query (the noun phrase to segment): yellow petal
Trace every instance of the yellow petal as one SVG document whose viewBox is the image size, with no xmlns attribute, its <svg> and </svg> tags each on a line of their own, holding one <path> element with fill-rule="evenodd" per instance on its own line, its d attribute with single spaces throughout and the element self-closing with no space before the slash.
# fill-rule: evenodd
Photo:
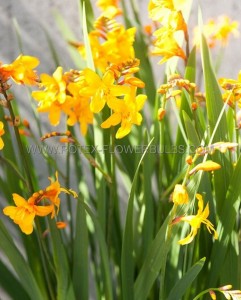
<svg viewBox="0 0 241 300">
<path fill-rule="evenodd" d="M 62 67 L 58 67 L 53 74 L 53 78 L 58 82 L 62 80 L 63 67 L 62 69 Z"/>
<path fill-rule="evenodd" d="M 12 219 L 14 219 L 15 216 L 17 211 L 17 207 L 13 206 L 8 206 L 3 209 L 3 213 L 7 216 L 8 216 Z"/>
<path fill-rule="evenodd" d="M 98 91 L 95 96 L 92 99 L 91 104 L 90 102 L 90 107 L 91 111 L 95 113 L 99 113 L 103 108 L 105 104 L 106 101 L 103 96 L 102 98 L 101 96 Z"/>
<path fill-rule="evenodd" d="M 0 138 L 0 150 L 2 150 L 4 146 L 4 143 L 1 137 Z"/>
<path fill-rule="evenodd" d="M 54 209 L 53 206 L 54 205 L 42 206 L 36 206 L 38 205 L 34 206 L 34 208 L 36 215 L 41 216 L 45 216 L 51 213 L 52 213 L 53 209 Z"/>
<path fill-rule="evenodd" d="M 119 113 L 115 113 L 111 115 L 108 119 L 104 121 L 101 125 L 102 128 L 108 128 L 112 126 L 115 126 L 121 122 L 121 115 Z"/>
<path fill-rule="evenodd" d="M 183 239 L 179 240 L 178 243 L 182 245 L 188 244 L 192 242 L 197 233 L 197 230 L 196 230 L 192 228 L 190 234 L 189 232 L 188 236 Z"/>
<path fill-rule="evenodd" d="M 143 107 L 146 101 L 147 97 L 148 96 L 144 95 L 141 94 L 136 97 L 137 107 L 137 111 L 141 110 Z"/>
<path fill-rule="evenodd" d="M 33 219 L 32 222 L 26 223 L 28 224 L 24 223 L 18 224 L 22 232 L 28 235 L 32 233 L 33 231 Z"/>
<path fill-rule="evenodd" d="M 25 64 L 27 67 L 32 69 L 38 66 L 39 64 L 39 59 L 35 57 L 31 56 L 22 56 L 20 55 L 16 60 L 20 58 L 21 58 L 21 62 Z"/>
<path fill-rule="evenodd" d="M 127 123 L 122 124 L 120 128 L 118 130 L 116 134 L 116 138 L 119 139 L 120 139 L 129 134 L 131 130 L 131 124 L 126 122 Z"/>
<path fill-rule="evenodd" d="M 58 109 L 55 105 L 55 107 L 51 107 L 51 109 L 49 113 L 49 118 L 51 125 L 56 126 L 59 124 L 60 120 L 61 111 L 59 107 Z"/>
<path fill-rule="evenodd" d="M 15 193 L 12 195 L 13 197 L 14 202 L 17 207 L 26 206 L 28 204 L 26 200 L 22 197 L 19 195 Z"/>
</svg>

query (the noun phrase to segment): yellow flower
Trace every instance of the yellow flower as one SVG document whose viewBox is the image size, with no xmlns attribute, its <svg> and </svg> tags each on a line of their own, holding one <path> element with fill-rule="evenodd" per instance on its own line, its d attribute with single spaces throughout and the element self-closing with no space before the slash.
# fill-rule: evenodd
<svg viewBox="0 0 241 300">
<path fill-rule="evenodd" d="M 101 70 L 103 74 L 111 64 L 120 64 L 135 57 L 135 53 L 133 45 L 135 38 L 136 28 L 130 28 L 126 30 L 124 26 L 113 19 L 102 15 L 102 16 L 97 19 L 94 24 L 95 29 L 89 33 L 89 37 L 92 55 L 94 60 L 95 67 Z M 72 43 L 75 47 L 77 46 L 79 51 L 82 56 L 86 57 L 86 50 L 83 44 Z"/>
<path fill-rule="evenodd" d="M 123 100 L 119 99 L 114 99 L 107 104 L 114 112 L 110 117 L 101 124 L 101 128 L 108 128 L 112 126 L 116 126 L 117 124 L 121 123 L 121 127 L 117 130 L 116 137 L 118 139 L 122 138 L 130 133 L 133 124 L 140 125 L 142 121 L 142 117 L 139 112 L 143 107 L 147 97 L 141 94 L 136 97 L 136 87 L 131 87 L 130 93 L 125 96 Z"/>
<path fill-rule="evenodd" d="M 220 41 L 222 46 L 226 46 L 228 42 L 229 37 L 232 33 L 236 38 L 239 34 L 237 27 L 238 29 L 238 22 L 236 21 L 231 22 L 230 18 L 227 16 L 220 16 L 217 20 L 211 19 L 203 26 L 202 31 L 206 38 L 209 47 L 212 48 L 216 46 L 217 41 Z M 194 42 L 198 47 L 199 45 L 200 35 L 199 28 L 197 27 L 195 28 L 194 29 Z"/>
<path fill-rule="evenodd" d="M 42 91 L 32 91 L 32 97 L 38 101 L 39 101 L 38 112 L 49 112 L 49 119 L 51 124 L 55 126 L 59 124 L 61 111 L 64 110 L 64 104 L 66 100 L 66 83 L 63 75 L 63 71 L 62 67 L 58 67 L 51 77 L 47 74 L 43 74 L 40 76 L 41 80 L 41 86 L 46 88 Z"/>
<path fill-rule="evenodd" d="M 135 40 L 136 27 L 133 27 L 126 30 L 123 26 L 119 26 L 119 27 L 115 29 L 115 28 L 107 33 L 107 41 L 103 43 L 103 47 L 107 52 L 107 54 L 110 55 L 111 60 L 110 58 L 111 63 L 119 64 L 130 59 L 134 59 L 135 55 L 133 44 Z M 107 57 L 107 62 L 108 60 L 108 56 Z"/>
<path fill-rule="evenodd" d="M 86 136 L 87 130 L 88 123 L 89 124 L 93 124 L 93 114 L 91 110 L 90 109 L 90 101 L 88 97 L 83 97 L 81 94 L 78 84 L 74 83 L 70 83 L 67 88 L 70 93 L 71 93 L 72 97 L 70 97 L 69 104 L 71 108 L 69 111 L 68 116 L 67 124 L 71 126 L 72 126 L 78 121 L 80 124 L 80 129 L 82 134 Z"/>
<path fill-rule="evenodd" d="M 19 55 L 11 64 L 0 65 L 0 76 L 3 80 L 7 80 L 11 77 L 17 84 L 21 84 L 36 85 L 38 78 L 37 74 L 36 73 L 33 69 L 37 67 L 39 63 L 39 61 L 36 57 Z"/>
<path fill-rule="evenodd" d="M 31 201 L 26 201 L 24 198 L 17 194 L 13 194 L 13 199 L 16 206 L 8 206 L 3 209 L 3 213 L 8 216 L 20 227 L 21 231 L 25 233 L 26 234 L 31 234 L 33 230 L 33 224 L 35 216 L 45 216 L 51 213 L 53 209 L 51 206 L 39 206 L 35 205 L 35 203 L 30 200 Z"/>
<path fill-rule="evenodd" d="M 184 7 L 186 3 L 186 0 L 150 0 L 148 7 L 149 15 L 149 16 L 152 20 L 166 23 L 167 18 L 168 18 L 170 13 L 174 11 L 181 11 Z"/>
<path fill-rule="evenodd" d="M 115 85 L 115 80 L 113 71 L 108 71 L 103 75 L 102 79 L 93 71 L 87 68 L 83 72 L 87 85 L 87 86 L 81 89 L 80 92 L 83 96 L 92 97 L 90 105 L 91 112 L 97 113 L 101 111 L 106 103 L 113 101 L 118 96 L 122 96 L 129 93 L 130 88 L 126 86 Z"/>
<path fill-rule="evenodd" d="M 163 59 L 158 63 L 161 64 L 165 62 L 169 59 L 175 56 L 181 57 L 182 59 L 186 60 L 186 56 L 184 52 L 180 46 L 179 46 L 174 37 L 173 34 L 168 34 L 165 38 L 161 39 L 158 39 L 155 43 L 155 47 L 152 52 L 153 55 L 162 56 L 163 56 Z"/>
<path fill-rule="evenodd" d="M 209 160 L 207 161 L 206 161 L 195 166 L 189 173 L 189 175 L 191 175 L 198 171 L 202 170 L 203 171 L 212 171 L 217 170 L 221 168 L 221 165 L 212 161 L 213 160 Z"/>
<path fill-rule="evenodd" d="M 122 12 L 120 8 L 118 6 L 118 0 L 99 0 L 98 2 L 97 0 L 97 5 L 100 7 L 103 12 L 102 15 L 107 17 L 109 18 L 113 18 L 121 14 Z"/>
<path fill-rule="evenodd" d="M 173 196 L 173 200 L 174 204 L 180 205 L 188 203 L 188 194 L 186 189 L 185 186 L 184 186 L 180 184 L 176 184 L 174 189 Z"/>
<path fill-rule="evenodd" d="M 70 194 L 76 199 L 77 195 L 74 191 L 65 189 L 65 188 L 60 186 L 58 179 L 58 172 L 55 173 L 56 179 L 55 181 L 50 178 L 50 185 L 44 190 L 40 190 L 36 192 L 26 201 L 24 198 L 17 194 L 13 194 L 13 199 L 15 203 L 16 207 L 14 206 L 8 206 L 3 209 L 3 213 L 11 218 L 15 223 L 19 225 L 20 229 L 26 234 L 31 234 L 33 230 L 33 224 L 35 216 L 46 216 L 51 213 L 51 219 L 56 215 L 55 210 L 55 205 L 57 208 L 57 214 L 58 212 L 60 203 L 59 194 L 62 192 Z M 42 206 L 37 205 L 43 200 L 49 200 L 50 204 Z"/>
<path fill-rule="evenodd" d="M 209 215 L 209 204 L 206 205 L 205 209 L 203 209 L 203 199 L 201 195 L 196 193 L 196 197 L 198 201 L 198 210 L 197 215 L 193 215 L 175 218 L 172 222 L 172 224 L 175 224 L 181 221 L 188 222 L 191 227 L 191 231 L 185 239 L 179 240 L 179 244 L 183 245 L 191 243 L 196 235 L 201 225 L 201 223 L 205 224 L 209 232 L 214 234 L 214 238 L 217 239 L 218 235 L 213 225 L 207 218 Z"/>
<path fill-rule="evenodd" d="M 226 46 L 228 42 L 228 39 L 231 33 L 236 37 L 239 35 L 238 28 L 237 30 L 239 23 L 236 21 L 231 22 L 230 18 L 227 16 L 220 16 L 218 21 L 219 25 L 219 27 L 217 31 L 215 36 L 217 40 L 220 40 L 223 46 Z"/>
<path fill-rule="evenodd" d="M 162 22 L 164 18 L 166 18 L 173 9 L 174 11 L 174 5 L 172 0 L 150 0 L 148 7 L 149 15 L 149 16 L 152 20 Z"/>
<path fill-rule="evenodd" d="M 226 91 L 222 96 L 224 101 L 228 101 L 228 103 L 232 108 L 234 105 L 234 103 L 238 101 L 238 104 L 241 108 L 241 70 L 238 75 L 238 79 L 237 80 L 225 78 L 220 78 L 219 81 L 220 86 Z"/>
<path fill-rule="evenodd" d="M 4 126 L 3 122 L 0 121 L 0 150 L 2 150 L 4 146 L 4 143 L 1 137 L 5 132 L 4 130 Z"/>
</svg>

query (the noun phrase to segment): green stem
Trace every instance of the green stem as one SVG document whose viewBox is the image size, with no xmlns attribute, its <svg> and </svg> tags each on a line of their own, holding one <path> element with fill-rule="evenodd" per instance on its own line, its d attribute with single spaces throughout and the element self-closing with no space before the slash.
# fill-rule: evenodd
<svg viewBox="0 0 241 300">
<path fill-rule="evenodd" d="M 8 111 L 9 111 L 12 122 L 13 122 L 13 126 L 15 135 L 19 150 L 21 158 L 23 162 L 23 164 L 27 179 L 27 186 L 30 192 L 33 193 L 34 193 L 34 189 L 32 180 L 30 168 L 29 163 L 27 159 L 27 156 L 24 149 L 21 139 L 20 134 L 18 130 L 18 127 L 14 125 L 15 120 L 15 116 L 11 103 L 8 99 L 8 96 L 5 90 L 4 91 L 4 87 L 1 82 L 2 92 L 2 93 L 6 101 Z"/>
<path fill-rule="evenodd" d="M 216 291 L 220 292 L 220 289 L 218 288 L 211 288 L 207 289 L 198 294 L 193 300 L 196 300 L 203 296 L 205 294 L 211 291 Z"/>
<path fill-rule="evenodd" d="M 5 158 L 0 155 L 0 162 L 3 162 L 4 163 L 12 169 L 16 174 L 23 182 L 25 184 L 27 184 L 26 180 L 18 169 L 13 163 L 13 162 Z"/>
<path fill-rule="evenodd" d="M 65 183 L 67 188 L 70 188 L 70 152 L 68 147 L 68 149 L 66 159 L 66 172 Z M 74 230 L 73 219 L 72 217 L 70 221 L 69 219 L 70 229 L 70 244 L 71 246 L 74 245 Z M 68 211 L 71 217 L 72 215 L 72 202 L 71 195 L 69 194 L 66 195 L 67 201 L 67 205 Z M 70 252 L 71 250 L 70 257 L 72 257 L 72 248 L 71 247 Z"/>
<path fill-rule="evenodd" d="M 199 155 L 196 153 L 193 159 L 193 163 L 190 165 L 188 167 L 186 171 L 186 173 L 182 183 L 183 186 L 185 186 L 189 177 L 189 173 L 193 167 L 193 165 L 198 157 Z"/>
<path fill-rule="evenodd" d="M 40 224 L 38 219 L 36 219 L 35 222 L 37 229 L 37 233 L 40 233 L 36 235 L 37 237 L 38 242 L 40 250 L 40 255 L 41 259 L 46 282 L 50 296 L 51 299 L 49 300 L 54 300 L 55 298 L 54 292 L 51 283 L 47 266 L 46 259 L 44 255 L 44 252 L 48 253 L 46 252 L 45 246 L 40 234 L 41 233 L 41 229 Z M 45 252 L 44 250 L 45 249 Z"/>
<path fill-rule="evenodd" d="M 111 184 L 112 182 L 112 180 L 109 174 L 106 173 L 103 169 L 96 161 L 93 156 L 89 153 L 87 149 L 80 144 L 76 138 L 72 136 L 71 138 L 73 139 L 75 143 L 79 148 L 81 152 L 84 156 L 94 168 L 98 169 L 102 174 L 108 183 Z M 96 154 L 98 154 L 97 152 Z"/>
<path fill-rule="evenodd" d="M 163 266 L 160 277 L 160 289 L 159 300 L 163 300 L 166 299 L 165 296 L 165 281 L 166 265 L 168 253 L 170 248 L 169 246 L 171 242 L 171 236 L 172 226 L 170 223 L 172 221 L 176 214 L 176 212 L 178 205 L 174 204 L 170 214 L 169 219 L 170 220 L 167 228 L 167 231 L 165 245 L 165 250 L 163 259 L 164 261 Z"/>
</svg>

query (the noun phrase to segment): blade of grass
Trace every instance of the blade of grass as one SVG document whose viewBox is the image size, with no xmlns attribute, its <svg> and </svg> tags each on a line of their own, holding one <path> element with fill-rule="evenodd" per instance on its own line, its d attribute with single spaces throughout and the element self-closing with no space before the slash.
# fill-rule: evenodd
<svg viewBox="0 0 241 300">
<path fill-rule="evenodd" d="M 105 295 L 102 295 L 103 299 L 105 299 L 112 300 L 113 298 L 112 283 L 111 285 L 112 280 L 111 275 L 109 263 L 109 258 L 108 249 L 107 249 L 105 240 L 102 228 L 98 219 L 87 204 L 83 202 L 86 211 L 90 217 L 94 224 L 95 228 L 96 236 L 98 240 L 99 244 L 100 250 L 101 259 L 103 267 L 102 271 L 103 271 L 102 277 L 104 282 Z M 81 198 L 80 201 L 82 201 Z"/>
<path fill-rule="evenodd" d="M 11 299 L 15 300 L 20 299 L 30 300 L 31 299 L 29 295 L 26 292 L 21 284 L 12 273 L 5 265 L 0 259 L 0 274 L 4 274 L 5 275 L 1 276 L 1 281 L 0 285 L 1 287 Z"/>
<path fill-rule="evenodd" d="M 231 234 L 234 229 L 236 218 L 240 204 L 241 187 L 240 183 L 241 173 L 241 156 L 240 156 L 231 179 L 227 194 L 225 198 L 217 228 L 218 236 L 219 234 L 218 240 L 215 241 L 212 251 L 211 256 L 211 268 L 209 273 L 207 277 L 207 281 L 210 286 L 215 286 L 220 276 L 220 262 L 223 262 L 225 258 L 230 242 Z"/>
<path fill-rule="evenodd" d="M 209 51 L 205 37 L 202 34 L 201 41 L 201 54 L 204 76 L 206 96 L 206 101 L 208 120 L 209 125 L 211 134 L 215 131 L 212 142 L 228 141 L 228 131 L 226 119 L 226 114 L 221 115 L 221 112 L 224 104 L 223 103 L 222 97 L 218 83 L 214 73 L 210 57 Z M 230 177 L 230 164 L 227 160 L 224 155 L 214 154 L 213 160 L 221 164 L 222 168 L 217 172 L 214 173 L 214 180 L 215 192 L 217 200 L 217 210 L 219 214 L 222 208 L 225 201 L 225 196 L 228 188 Z M 217 120 L 219 120 L 218 127 L 216 127 Z M 198 17 L 201 19 L 201 16 Z"/>
<path fill-rule="evenodd" d="M 83 69 L 86 65 L 86 64 L 84 60 L 75 48 L 69 44 L 69 41 L 74 41 L 78 40 L 75 36 L 71 29 L 70 30 L 69 26 L 65 21 L 65 20 L 56 9 L 53 12 L 53 16 L 58 27 L 62 35 L 66 42 L 66 46 L 69 51 L 70 56 L 72 59 L 75 65 L 78 69 Z"/>
<path fill-rule="evenodd" d="M 89 295 L 88 264 L 88 232 L 86 220 L 86 215 L 84 206 L 82 202 L 78 200 L 76 212 L 76 227 L 74 243 L 73 250 L 74 248 L 73 255 L 73 284 L 75 292 L 76 299 L 80 299 L 87 300 L 89 299 Z"/>
<path fill-rule="evenodd" d="M 41 300 L 45 298 L 44 297 L 40 289 L 39 288 L 28 264 L 20 253 L 18 249 L 13 242 L 12 238 L 11 237 L 1 221 L 0 222 L 0 241 L 1 239 L 0 247 L 1 251 L 7 256 L 19 279 L 19 281 L 22 286 L 28 294 L 31 299 Z"/>
<path fill-rule="evenodd" d="M 57 299 L 60 300 L 73 300 L 75 299 L 74 292 L 71 280 L 70 279 L 70 274 L 69 265 L 66 253 L 60 233 L 56 226 L 56 224 L 54 220 L 49 219 L 49 225 L 51 236 L 51 240 L 53 248 L 53 257 L 54 261 L 55 271 L 57 282 Z"/>
<path fill-rule="evenodd" d="M 94 71 L 95 71 L 95 68 L 92 54 L 91 49 L 90 42 L 88 36 L 87 18 L 85 4 L 85 2 L 83 2 L 83 8 L 82 12 L 83 24 L 82 23 L 83 29 L 84 43 L 86 52 L 87 66 Z"/>
<path fill-rule="evenodd" d="M 192 283 L 196 278 L 199 273 L 202 269 L 206 260 L 205 257 L 201 259 L 190 268 L 184 275 L 175 285 L 168 296 L 167 300 L 173 300 L 182 299 L 182 297 L 191 285 Z"/>
<path fill-rule="evenodd" d="M 153 141 L 153 138 L 149 143 L 142 156 L 137 167 L 132 184 L 130 193 L 128 201 L 128 205 L 126 218 L 123 236 L 122 250 L 121 261 L 121 267 L 122 289 L 122 295 L 124 300 L 128 299 L 133 300 L 134 298 L 134 285 L 133 287 L 134 279 L 134 269 L 133 246 L 133 210 L 135 191 L 137 181 L 139 174 L 139 169 L 142 162 L 146 154 L 149 147 Z"/>
</svg>

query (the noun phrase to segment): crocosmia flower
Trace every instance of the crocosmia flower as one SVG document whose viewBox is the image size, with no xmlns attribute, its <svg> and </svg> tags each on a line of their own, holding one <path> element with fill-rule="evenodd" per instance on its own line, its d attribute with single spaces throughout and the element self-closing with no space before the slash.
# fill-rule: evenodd
<svg viewBox="0 0 241 300">
<path fill-rule="evenodd" d="M 34 218 L 37 216 L 43 217 L 51 214 L 51 218 L 53 218 L 58 212 L 60 204 L 60 200 L 59 195 L 62 192 L 70 194 L 76 199 L 77 195 L 74 191 L 63 188 L 60 184 L 58 180 L 58 174 L 56 171 L 56 181 L 50 179 L 50 185 L 43 190 L 33 193 L 31 197 L 27 201 L 21 196 L 15 193 L 13 195 L 13 199 L 16 206 L 8 206 L 3 209 L 3 213 L 11 218 L 20 228 L 23 233 L 27 234 L 31 234 L 33 230 L 34 222 Z M 57 207 L 57 213 L 55 211 L 55 207 Z M 43 205 L 39 205 L 42 201 Z"/>
<path fill-rule="evenodd" d="M 142 117 L 139 112 L 143 107 L 145 103 L 147 96 L 143 94 L 136 96 L 136 87 L 131 87 L 131 92 L 125 96 L 123 100 L 119 99 L 115 99 L 107 104 L 113 110 L 113 114 L 105 121 L 101 125 L 102 128 L 108 128 L 112 126 L 116 126 L 117 124 L 121 124 L 121 125 L 116 134 L 116 138 L 118 139 L 122 138 L 130 133 L 133 124 L 140 125 L 142 121 Z"/>
<path fill-rule="evenodd" d="M 38 77 L 35 70 L 32 70 L 38 66 L 39 62 L 38 58 L 30 56 L 19 55 L 11 64 L 8 64 L 0 65 L 0 74 L 1 80 L 5 80 L 5 81 L 11 78 L 18 84 L 36 85 L 38 80 Z"/>
<path fill-rule="evenodd" d="M 16 206 L 8 206 L 3 209 L 3 213 L 11 218 L 20 228 L 23 233 L 27 234 L 31 234 L 33 230 L 34 219 L 36 215 L 39 216 L 45 216 L 51 213 L 53 209 L 52 210 L 52 206 L 41 206 L 35 205 L 35 203 L 31 201 L 26 201 L 24 198 L 17 194 L 13 194 L 13 199 Z"/>
<path fill-rule="evenodd" d="M 214 238 L 217 239 L 218 235 L 212 223 L 207 219 L 209 215 L 209 205 L 208 203 L 204 209 L 204 205 L 202 195 L 196 193 L 196 197 L 198 201 L 198 210 L 197 215 L 192 215 L 180 217 L 175 218 L 172 222 L 172 224 L 175 224 L 181 221 L 187 222 L 191 227 L 191 230 L 187 237 L 178 241 L 179 244 L 183 245 L 191 243 L 196 235 L 202 223 L 205 224 L 209 232 L 214 234 Z"/>
<path fill-rule="evenodd" d="M 64 110 L 64 105 L 66 98 L 66 84 L 65 80 L 63 76 L 63 71 L 62 67 L 58 67 L 52 76 L 45 74 L 41 74 L 40 78 L 42 83 L 39 85 L 45 89 L 42 91 L 33 91 L 31 96 L 39 102 L 38 111 L 41 112 L 49 112 L 50 123 L 55 126 L 59 124 L 60 120 L 61 111 Z"/>
</svg>

